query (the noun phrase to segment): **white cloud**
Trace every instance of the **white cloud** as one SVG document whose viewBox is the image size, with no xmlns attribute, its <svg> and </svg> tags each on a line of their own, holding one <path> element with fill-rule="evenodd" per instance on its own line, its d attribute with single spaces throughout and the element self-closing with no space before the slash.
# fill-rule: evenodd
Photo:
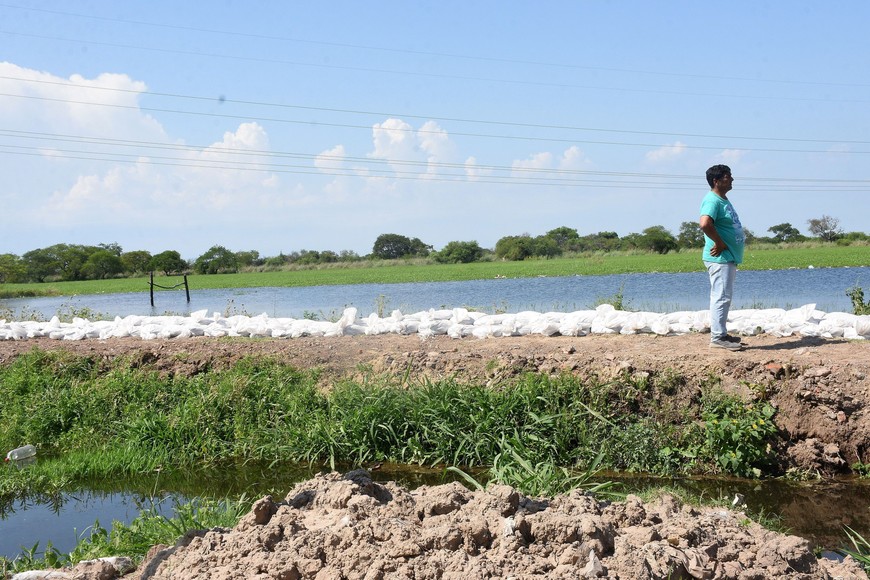
<svg viewBox="0 0 870 580">
<path fill-rule="evenodd" d="M 647 152 L 645 156 L 648 161 L 655 163 L 674 160 L 684 154 L 686 150 L 686 145 L 680 141 L 676 141 L 673 145 L 666 145 L 654 150 Z"/>
<path fill-rule="evenodd" d="M 0 92 L 11 96 L 0 96 L 0 120 L 6 128 L 57 133 L 106 137 L 119 137 L 135 131 L 140 137 L 166 139 L 163 129 L 153 118 L 139 110 L 138 100 L 147 87 L 143 82 L 135 81 L 126 75 L 104 73 L 91 80 L 76 74 L 65 78 L 25 68 L 6 62 L 0 63 Z"/>
<path fill-rule="evenodd" d="M 572 146 L 565 150 L 559 162 L 559 169 L 566 170 L 578 170 L 590 167 L 592 162 L 578 146 Z"/>
<path fill-rule="evenodd" d="M 421 128 L 417 135 L 421 150 L 426 154 L 427 162 L 427 175 L 435 175 L 444 172 L 444 169 L 439 167 L 438 164 L 445 163 L 449 163 L 454 159 L 455 153 L 455 147 L 449 137 L 447 131 L 443 129 L 434 121 L 427 121 Z"/>
<path fill-rule="evenodd" d="M 330 149 L 323 151 L 315 157 L 314 163 L 317 168 L 327 173 L 345 168 L 344 167 L 346 155 L 345 147 L 339 144 Z"/>
<path fill-rule="evenodd" d="M 525 159 L 512 161 L 512 177 L 520 179 L 569 179 L 573 176 L 570 172 L 580 171 L 592 167 L 592 162 L 578 146 L 571 146 L 562 152 L 558 157 L 550 152 L 539 152 L 531 155 Z"/>
<path fill-rule="evenodd" d="M 372 129 L 373 137 L 373 149 L 369 157 L 388 160 L 410 160 L 419 157 L 419 151 L 412 126 L 400 119 L 390 118 L 383 122 L 375 124 Z"/>
<path fill-rule="evenodd" d="M 738 162 L 744 157 L 745 153 L 743 150 L 735 149 L 727 149 L 719 153 L 716 157 L 717 161 L 718 161 L 724 164 L 733 164 Z"/>
<path fill-rule="evenodd" d="M 515 171 L 515 173 L 522 175 L 524 170 L 532 169 L 534 170 L 545 169 L 551 169 L 553 165 L 553 155 L 549 152 L 542 152 L 530 155 L 526 160 L 516 160 L 512 163 L 512 167 Z"/>
<path fill-rule="evenodd" d="M 465 168 L 466 177 L 471 181 L 475 181 L 479 179 L 483 174 L 483 173 L 477 162 L 477 159 L 473 156 L 471 156 L 466 159 L 464 164 Z"/>
<path fill-rule="evenodd" d="M 374 124 L 372 132 L 373 150 L 368 154 L 368 158 L 385 160 L 395 172 L 401 172 L 403 176 L 416 175 L 420 177 L 428 177 L 444 173 L 450 173 L 450 168 L 443 168 L 442 164 L 456 162 L 456 148 L 447 131 L 442 128 L 434 121 L 427 121 L 418 129 L 400 119 L 390 118 L 382 123 Z M 372 166 L 372 175 L 377 174 L 376 166 Z"/>
</svg>

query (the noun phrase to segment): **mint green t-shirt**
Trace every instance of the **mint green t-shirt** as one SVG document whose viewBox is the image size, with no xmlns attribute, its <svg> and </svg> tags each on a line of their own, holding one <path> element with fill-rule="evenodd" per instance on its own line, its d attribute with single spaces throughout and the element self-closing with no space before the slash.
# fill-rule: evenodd
<svg viewBox="0 0 870 580">
<path fill-rule="evenodd" d="M 700 211 L 700 215 L 706 215 L 712 218 L 715 228 L 728 248 L 718 256 L 711 256 L 710 251 L 714 246 L 714 242 L 705 235 L 705 245 L 702 257 L 703 261 L 722 263 L 733 262 L 739 265 L 743 260 L 745 237 L 744 232 L 738 215 L 731 202 L 710 191 L 702 200 Z"/>
</svg>

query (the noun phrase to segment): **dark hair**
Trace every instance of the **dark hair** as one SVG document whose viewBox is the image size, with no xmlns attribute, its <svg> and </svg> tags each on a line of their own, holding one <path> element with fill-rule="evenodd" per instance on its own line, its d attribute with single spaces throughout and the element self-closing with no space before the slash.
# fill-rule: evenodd
<svg viewBox="0 0 870 580">
<path fill-rule="evenodd" d="M 723 179 L 725 175 L 731 175 L 731 169 L 726 165 L 719 165 L 715 165 L 709 168 L 706 172 L 706 179 L 711 189 L 713 188 L 715 180 Z"/>
</svg>

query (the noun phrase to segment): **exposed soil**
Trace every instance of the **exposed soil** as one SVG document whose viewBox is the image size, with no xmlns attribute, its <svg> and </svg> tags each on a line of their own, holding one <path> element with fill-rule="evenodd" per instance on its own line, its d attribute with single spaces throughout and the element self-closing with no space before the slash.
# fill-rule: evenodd
<svg viewBox="0 0 870 580">
<path fill-rule="evenodd" d="M 492 487 L 486 492 L 471 492 L 455 484 L 408 491 L 392 483 L 376 484 L 362 471 L 342 476 L 334 474 L 302 482 L 281 501 L 263 498 L 234 530 L 212 530 L 188 535 L 173 547 L 154 547 L 134 578 L 317 578 L 517 578 L 867 578 L 849 558 L 843 565 L 816 559 L 806 540 L 763 530 L 734 511 L 683 507 L 670 497 L 649 505 L 635 499 L 607 505 L 577 493 L 548 500 L 523 497 L 508 487 Z M 439 335 L 424 341 L 416 336 L 389 335 L 290 339 L 189 339 L 157 340 L 121 339 L 67 342 L 44 339 L 0 342 L 0 365 L 33 348 L 66 350 L 95 357 L 129 356 L 133 364 L 147 364 L 166 373 L 190 375 L 225 367 L 248 355 L 267 355 L 301 368 L 319 368 L 324 389 L 339 378 L 384 373 L 420 375 L 492 383 L 529 371 L 609 378 L 624 373 L 654 375 L 676 372 L 689 383 L 677 396 L 684 396 L 712 376 L 721 377 L 723 388 L 751 397 L 761 389 L 778 410 L 775 419 L 786 443 L 780 451 L 783 465 L 830 475 L 845 472 L 857 461 L 870 463 L 870 417 L 866 408 L 870 393 L 870 342 L 760 335 L 743 339 L 748 349 L 737 353 L 708 349 L 708 335 L 691 334 L 669 337 L 650 335 L 592 335 L 578 338 L 533 336 L 458 340 Z M 103 563 L 77 569 L 80 578 L 113 577 L 98 575 Z"/>
<path fill-rule="evenodd" d="M 684 507 L 670 495 L 646 504 L 631 495 L 621 503 L 601 502 L 578 491 L 550 499 L 525 497 L 508 486 L 491 486 L 485 491 L 469 491 L 457 483 L 407 490 L 392 483 L 374 483 L 367 472 L 360 470 L 342 476 L 333 472 L 296 485 L 281 502 L 266 496 L 232 529 L 193 530 L 172 546 L 153 546 L 130 580 L 184 579 L 225 580 L 242 578 L 287 580 L 390 579 L 574 579 L 581 578 L 648 579 L 731 579 L 754 580 L 781 578 L 808 580 L 868 578 L 851 557 L 841 562 L 816 558 L 806 540 L 765 530 L 738 511 Z M 104 561 L 79 565 L 65 578 L 116 578 L 116 567 Z"/>
</svg>

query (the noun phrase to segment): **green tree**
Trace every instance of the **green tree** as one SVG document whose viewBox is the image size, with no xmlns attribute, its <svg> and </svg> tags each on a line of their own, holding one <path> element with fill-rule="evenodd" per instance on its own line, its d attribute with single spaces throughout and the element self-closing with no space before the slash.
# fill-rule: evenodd
<svg viewBox="0 0 870 580">
<path fill-rule="evenodd" d="M 552 258 L 561 255 L 563 251 L 562 247 L 557 242 L 554 238 L 545 235 L 543 236 L 538 236 L 533 239 L 532 250 L 532 255 L 538 257 Z"/>
<path fill-rule="evenodd" d="M 680 226 L 680 230 L 677 239 L 679 246 L 686 248 L 698 248 L 703 247 L 705 241 L 703 232 L 701 230 L 697 221 L 683 221 Z"/>
<path fill-rule="evenodd" d="M 153 257 L 150 252 L 143 250 L 134 250 L 136 251 L 124 252 L 119 256 L 123 265 L 123 271 L 129 275 L 141 274 L 149 271 L 151 261 Z"/>
<path fill-rule="evenodd" d="M 825 241 L 834 241 L 844 233 L 839 226 L 839 219 L 823 214 L 821 218 L 808 220 L 808 228 L 811 233 Z"/>
<path fill-rule="evenodd" d="M 527 233 L 519 236 L 507 236 L 500 239 L 496 242 L 495 251 L 496 257 L 503 260 L 516 261 L 520 261 L 525 259 L 534 255 L 534 241 Z"/>
<path fill-rule="evenodd" d="M 47 280 L 60 280 L 69 281 L 82 279 L 81 270 L 91 253 L 101 250 L 99 248 L 79 245 L 55 244 L 55 245 L 30 251 L 24 254 L 22 258 L 26 266 L 28 279 L 43 282 Z"/>
<path fill-rule="evenodd" d="M 5 254 L 0 254 L 0 283 L 17 283 L 26 281 L 26 274 L 27 270 L 24 262 L 19 256 L 9 253 Z"/>
<path fill-rule="evenodd" d="M 604 231 L 584 236 L 580 240 L 580 247 L 581 251 L 614 251 L 621 248 L 622 243 L 617 233 L 610 231 Z"/>
<path fill-rule="evenodd" d="M 785 222 L 785 223 L 778 224 L 770 227 L 767 231 L 771 233 L 774 241 L 777 242 L 787 242 L 796 241 L 802 237 L 798 229 L 793 227 L 790 223 Z"/>
<path fill-rule="evenodd" d="M 248 251 L 240 251 L 235 253 L 239 267 L 246 267 L 263 265 L 264 261 L 260 259 L 260 255 L 258 251 L 254 250 L 250 250 Z"/>
<path fill-rule="evenodd" d="M 649 227 L 644 230 L 638 240 L 639 247 L 645 249 L 653 251 L 660 254 L 664 254 L 672 250 L 676 250 L 678 246 L 676 238 L 663 226 L 657 225 Z"/>
<path fill-rule="evenodd" d="M 109 252 L 116 256 L 120 257 L 123 253 L 122 247 L 116 242 L 107 244 L 103 243 L 98 244 L 98 248 Z"/>
<path fill-rule="evenodd" d="M 483 256 L 484 250 L 478 245 L 477 241 L 450 241 L 441 251 L 434 253 L 434 259 L 440 263 L 469 263 L 477 261 Z"/>
<path fill-rule="evenodd" d="M 360 261 L 361 257 L 354 251 L 350 250 L 341 250 L 339 253 L 339 261 L 346 262 L 351 262 Z"/>
<path fill-rule="evenodd" d="M 122 273 L 124 269 L 121 258 L 111 251 L 102 249 L 91 254 L 81 269 L 81 275 L 89 279 L 105 279 Z"/>
<path fill-rule="evenodd" d="M 160 271 L 167 276 L 180 273 L 187 269 L 188 265 L 186 261 L 181 258 L 179 252 L 172 250 L 167 250 L 154 256 L 151 261 L 149 267 L 152 270 Z"/>
<path fill-rule="evenodd" d="M 321 256 L 319 251 L 313 250 L 306 250 L 304 249 L 298 252 L 294 252 L 295 256 L 294 257 L 293 262 L 301 265 L 308 265 L 319 264 L 321 261 Z"/>
<path fill-rule="evenodd" d="M 577 230 L 566 226 L 562 226 L 549 231 L 544 235 L 548 238 L 552 239 L 562 251 L 577 251 L 580 246 L 580 237 Z"/>
<path fill-rule="evenodd" d="M 427 245 L 417 238 L 409 238 L 405 236 L 397 234 L 380 234 L 374 243 L 372 253 L 373 257 L 381 259 L 395 259 L 407 257 L 427 257 L 432 250 L 432 246 Z"/>
<path fill-rule="evenodd" d="M 216 245 L 194 260 L 193 268 L 196 273 L 203 274 L 232 273 L 238 271 L 238 259 L 235 253 L 220 245 Z"/>
</svg>

